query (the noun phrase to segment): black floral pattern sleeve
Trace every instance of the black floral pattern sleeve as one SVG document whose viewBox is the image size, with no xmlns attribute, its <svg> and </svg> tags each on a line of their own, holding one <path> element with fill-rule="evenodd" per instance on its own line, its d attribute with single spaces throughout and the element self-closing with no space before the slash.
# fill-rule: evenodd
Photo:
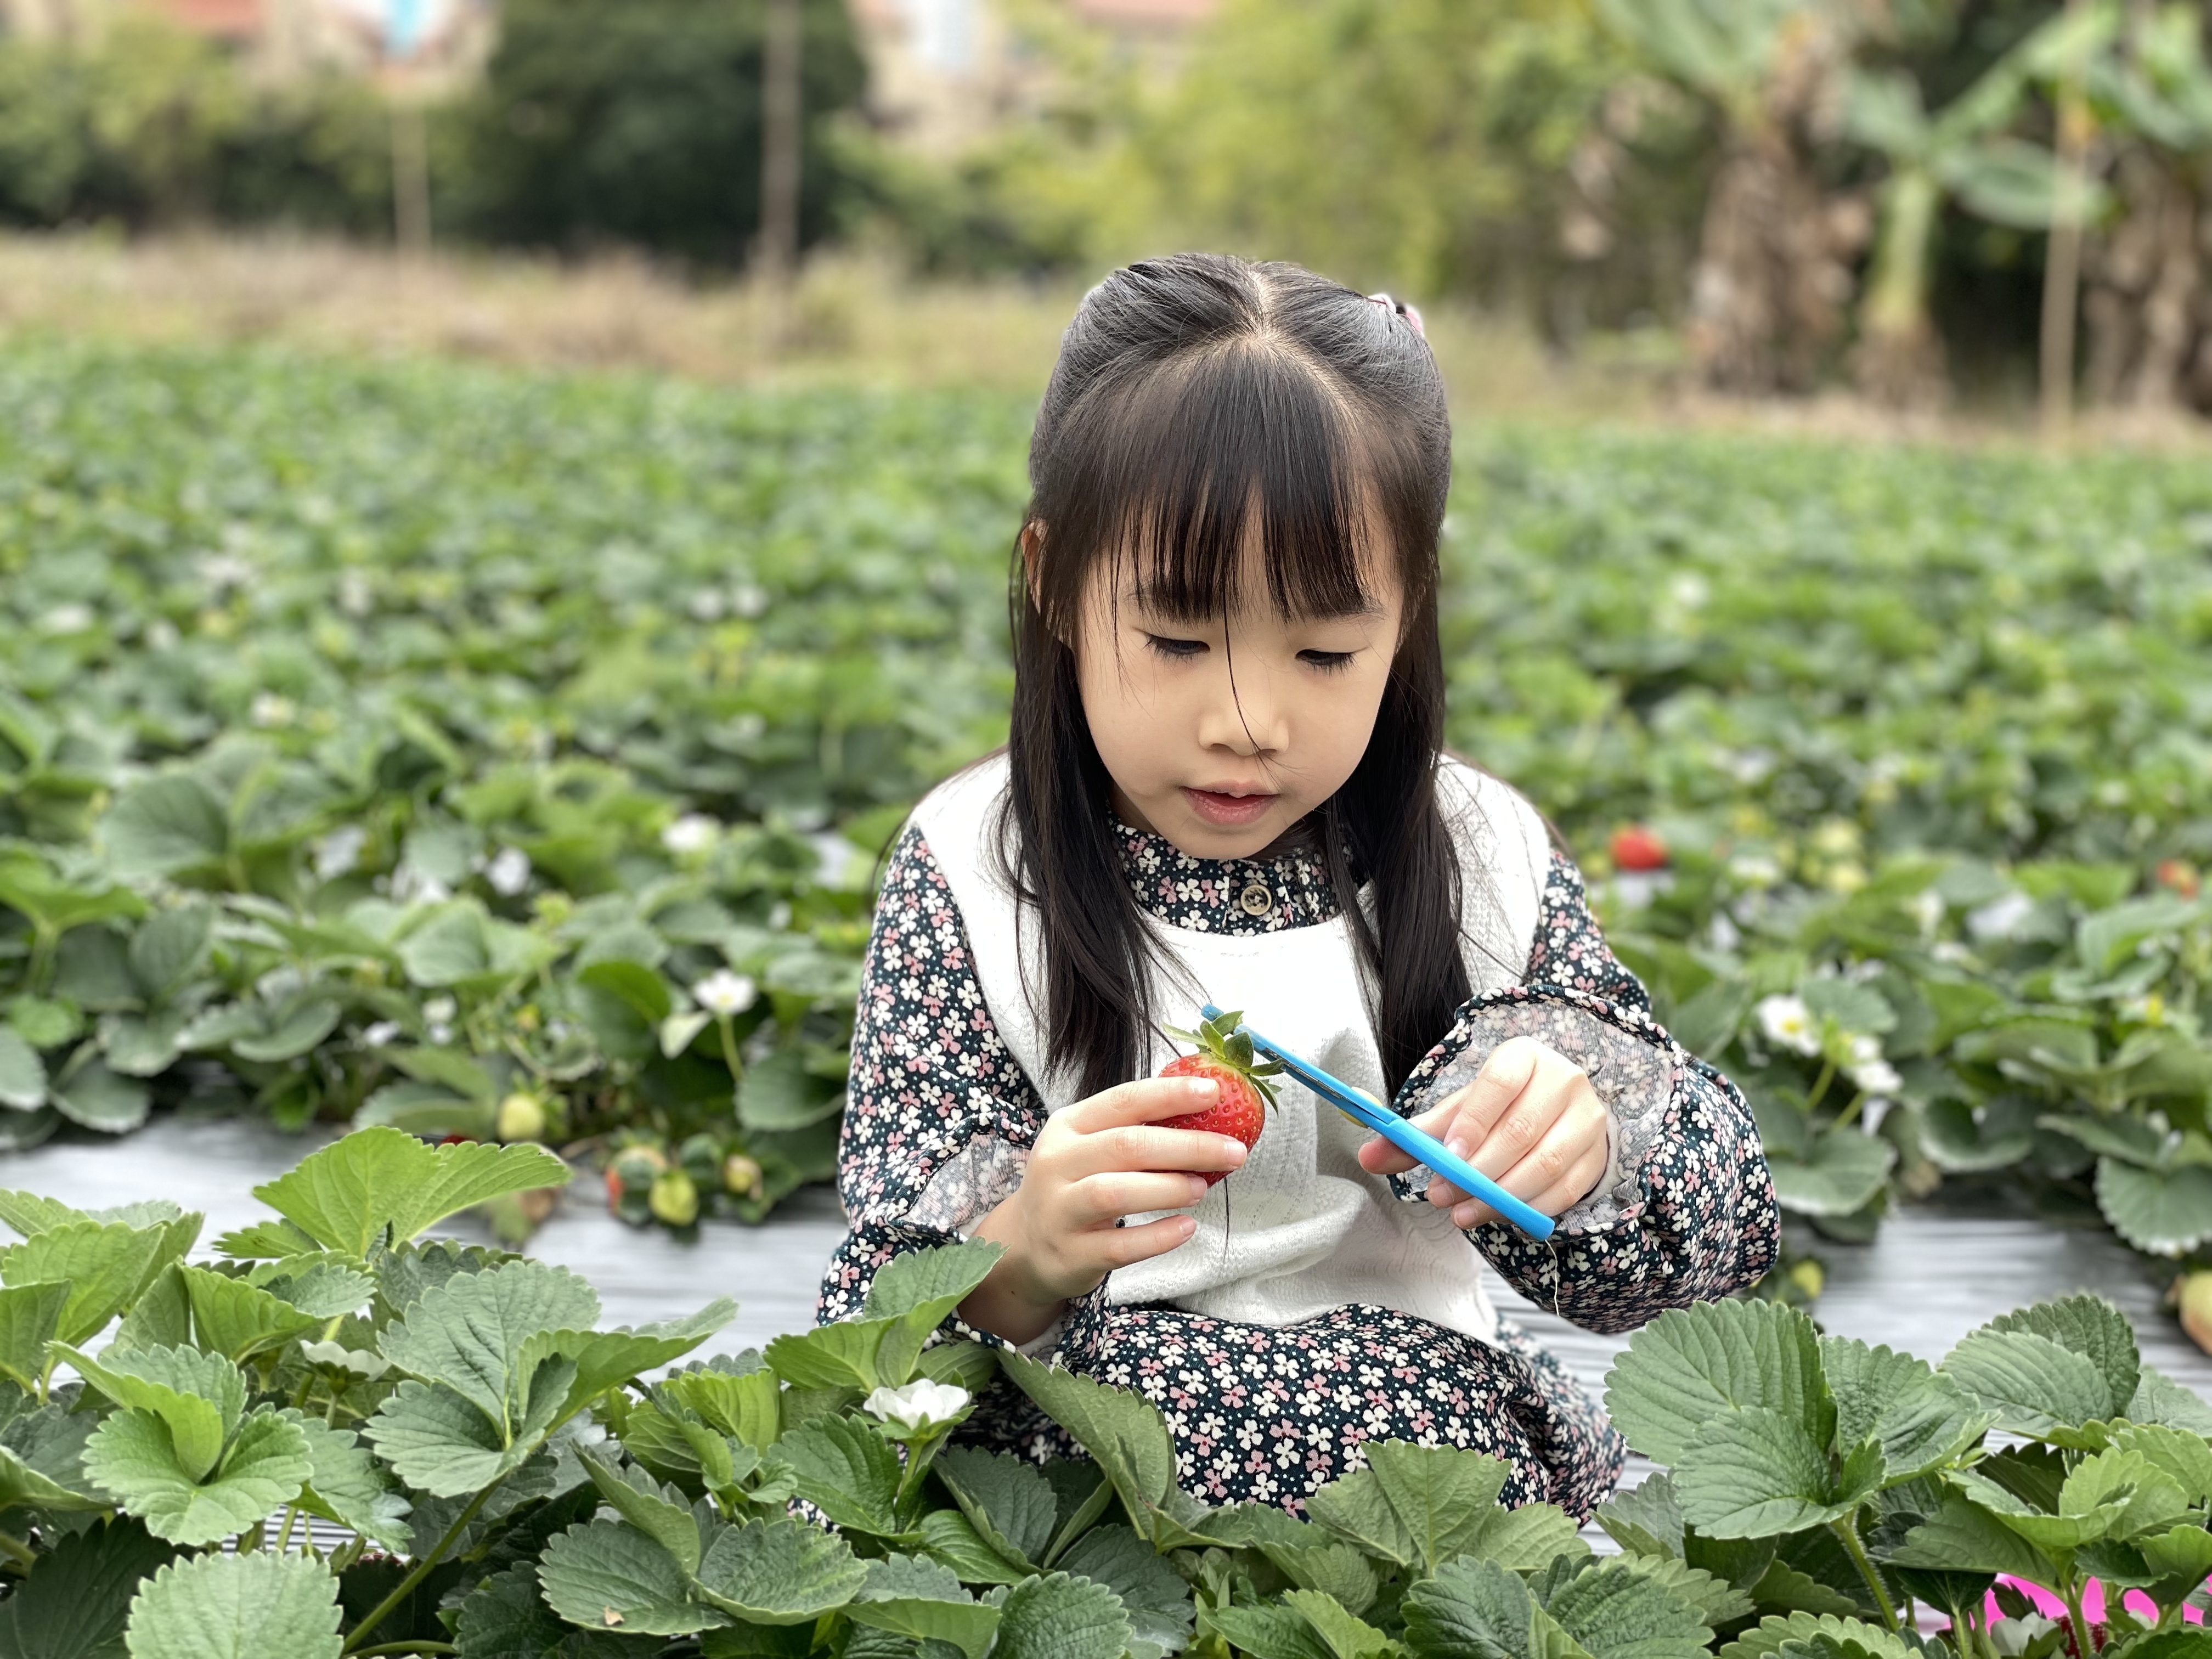
<svg viewBox="0 0 2212 1659">
<path fill-rule="evenodd" d="M 1726 1294 L 1759 1279 L 1773 1265 L 1779 1246 L 1779 1215 L 1751 1115 L 1735 1085 L 1680 1048 L 1652 1017 L 1649 994 L 1607 947 L 1589 908 L 1582 877 L 1569 860 L 1554 854 L 1522 983 L 1474 997 L 1461 1008 L 1449 1033 L 1416 1067 L 1393 1104 L 1407 1116 L 1428 1109 L 1472 1079 L 1492 1052 L 1513 1036 L 1533 1036 L 1581 1066 L 1609 1109 L 1614 1139 L 1612 1167 L 1596 1190 L 1563 1216 L 1552 1240 L 1539 1243 L 1498 1222 L 1470 1231 L 1476 1247 L 1526 1297 L 1582 1327 L 1607 1334 L 1630 1330 L 1668 1309 Z M 1425 1195 L 1428 1171 L 1393 1179 L 1404 1198 Z"/>
<path fill-rule="evenodd" d="M 1042 1100 L 996 1032 L 973 966 L 965 927 L 948 884 L 919 830 L 908 828 L 890 859 L 878 898 L 856 1008 L 848 1098 L 841 1139 L 838 1187 L 851 1227 L 824 1279 L 817 1316 L 827 1322 L 856 1314 L 878 1268 L 902 1252 L 954 1242 L 1016 1187 L 1045 1116 Z M 962 1328 L 961 1334 L 996 1344 L 1000 1340 Z"/>
</svg>

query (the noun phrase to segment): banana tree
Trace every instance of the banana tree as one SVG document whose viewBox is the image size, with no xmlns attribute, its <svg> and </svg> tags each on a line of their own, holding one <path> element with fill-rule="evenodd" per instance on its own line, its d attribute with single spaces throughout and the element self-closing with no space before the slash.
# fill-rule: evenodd
<svg viewBox="0 0 2212 1659">
<path fill-rule="evenodd" d="M 1719 389 L 1747 394 L 1809 389 L 1824 349 L 1840 334 L 1851 279 L 1847 262 L 1857 251 L 1864 233 L 1825 192 L 1811 166 L 1814 131 L 1834 99 L 1841 70 L 1858 31 L 1856 13 L 1839 0 L 1599 0 L 1606 22 L 1655 69 L 1710 104 L 1723 124 L 1725 150 L 1705 205 L 1691 302 L 1692 348 L 1708 381 Z"/>
<path fill-rule="evenodd" d="M 1876 249 L 1860 313 L 1854 370 L 1861 387 L 1886 402 L 1911 405 L 1934 401 L 1944 385 L 1942 347 L 1929 316 L 1933 242 L 1944 205 L 1953 200 L 1978 217 L 2017 228 L 2048 229 L 2069 210 L 2085 217 L 2102 208 L 2102 192 L 2092 183 L 2077 205 L 2068 198 L 2059 159 L 2052 150 L 2009 134 L 2039 86 L 2108 47 L 2118 27 L 2116 8 L 2102 3 L 2059 15 L 2025 37 L 1942 112 L 1929 115 L 1914 80 L 1901 70 L 1851 75 L 1845 129 L 1852 141 L 1881 153 L 1890 168 L 1881 189 Z"/>
<path fill-rule="evenodd" d="M 2142 409 L 2212 404 L 2212 369 L 2206 365 L 2205 207 L 2212 183 L 2212 70 L 2206 62 L 2205 18 L 2197 4 L 2178 3 L 2130 8 L 2115 49 L 2093 65 L 2087 94 L 2105 126 L 2131 139 L 2113 168 L 2119 216 L 2093 258 L 2086 309 L 2091 339 L 2087 380 L 2091 396 L 2102 402 Z"/>
</svg>

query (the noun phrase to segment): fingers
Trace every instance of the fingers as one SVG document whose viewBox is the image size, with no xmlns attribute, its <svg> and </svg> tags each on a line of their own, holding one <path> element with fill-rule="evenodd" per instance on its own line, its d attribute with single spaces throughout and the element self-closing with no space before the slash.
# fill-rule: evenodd
<svg viewBox="0 0 2212 1659">
<path fill-rule="evenodd" d="M 1137 1212 L 1180 1209 L 1200 1201 L 1208 1188 L 1197 1175 L 1167 1172 L 1123 1172 L 1100 1173 L 1076 1181 L 1066 1189 L 1061 1204 L 1063 1219 L 1073 1226 L 1085 1228 L 1113 1223 Z"/>
<path fill-rule="evenodd" d="M 1081 1137 L 1066 1153 L 1063 1167 L 1071 1179 L 1122 1171 L 1226 1172 L 1240 1168 L 1249 1156 L 1246 1147 L 1233 1137 L 1210 1132 L 1143 1125 L 1103 1130 Z"/>
<path fill-rule="evenodd" d="M 1583 1087 L 1589 1096 L 1569 1100 L 1536 1143 L 1510 1166 L 1492 1176 L 1504 1190 L 1545 1214 L 1558 1215 L 1588 1194 L 1605 1170 L 1608 1149 L 1605 1113 L 1584 1081 Z M 1450 1206 L 1455 1224 L 1464 1228 L 1501 1218 L 1490 1205 L 1468 1199 L 1449 1182 L 1438 1181 L 1431 1185 L 1431 1201 Z"/>
<path fill-rule="evenodd" d="M 1217 1103 L 1219 1085 L 1212 1079 L 1175 1077 L 1146 1079 L 1117 1085 L 1073 1105 L 1059 1115 L 1071 1127 L 1087 1134 L 1115 1127 L 1153 1121 L 1206 1109 Z"/>
<path fill-rule="evenodd" d="M 1109 1269 L 1126 1267 L 1170 1251 L 1188 1240 L 1196 1230 L 1195 1219 L 1184 1214 L 1164 1218 L 1139 1226 L 1103 1229 L 1097 1236 L 1103 1265 Z"/>
<path fill-rule="evenodd" d="M 1362 1167 L 1371 1173 L 1386 1176 L 1401 1174 L 1417 1166 L 1418 1160 L 1379 1135 L 1361 1146 L 1358 1156 Z M 1413 1126 L 1434 1137 L 1443 1138 L 1468 1092 L 1463 1087 L 1442 1103 L 1409 1119 Z"/>
</svg>

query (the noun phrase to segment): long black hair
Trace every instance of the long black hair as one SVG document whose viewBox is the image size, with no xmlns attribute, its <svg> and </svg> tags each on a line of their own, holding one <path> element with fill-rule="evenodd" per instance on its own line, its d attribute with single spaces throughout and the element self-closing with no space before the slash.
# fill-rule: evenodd
<svg viewBox="0 0 2212 1659">
<path fill-rule="evenodd" d="M 1446 686 L 1437 622 L 1437 543 L 1449 480 L 1449 421 L 1443 385 L 1425 340 L 1403 307 L 1378 302 L 1293 265 L 1184 253 L 1120 269 L 1087 295 L 1066 335 L 1036 423 L 1030 454 L 1030 498 L 1011 579 L 1017 680 L 1009 745 L 1011 786 L 998 840 L 1004 870 L 1042 933 L 1048 1053 L 1086 1097 L 1133 1077 L 1145 1048 L 1153 937 L 1123 872 L 1111 829 L 1111 783 L 1085 722 L 1073 646 L 1092 569 L 1100 558 L 1142 560 L 1147 596 L 1173 616 L 1223 617 L 1231 606 L 1255 515 L 1271 600 L 1285 616 L 1339 614 L 1367 600 L 1362 570 L 1387 557 L 1403 584 L 1404 621 L 1370 740 L 1352 777 L 1308 821 L 1364 964 L 1386 1082 L 1392 1091 L 1445 1030 L 1469 986 L 1460 951 L 1460 870 L 1435 793 Z"/>
</svg>

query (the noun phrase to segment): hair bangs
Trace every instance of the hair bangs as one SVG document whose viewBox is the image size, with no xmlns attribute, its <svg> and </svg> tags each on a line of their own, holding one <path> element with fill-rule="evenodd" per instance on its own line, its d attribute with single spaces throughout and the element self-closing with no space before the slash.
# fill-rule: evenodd
<svg viewBox="0 0 2212 1659">
<path fill-rule="evenodd" d="M 1070 621 L 1100 560 L 1115 569 L 1114 598 L 1130 592 L 1164 616 L 1189 621 L 1220 617 L 1243 601 L 1255 533 L 1267 601 L 1282 617 L 1314 618 L 1367 614 L 1377 608 L 1376 574 L 1407 563 L 1403 533 L 1383 504 L 1407 494 L 1403 479 L 1376 475 L 1402 466 L 1404 459 L 1352 417 L 1344 395 L 1317 367 L 1266 338 L 1227 343 L 1094 394 L 1107 404 L 1072 426 L 1084 434 L 1091 454 L 1062 456 L 1071 498 L 1039 513 L 1047 527 L 1045 610 Z"/>
</svg>

